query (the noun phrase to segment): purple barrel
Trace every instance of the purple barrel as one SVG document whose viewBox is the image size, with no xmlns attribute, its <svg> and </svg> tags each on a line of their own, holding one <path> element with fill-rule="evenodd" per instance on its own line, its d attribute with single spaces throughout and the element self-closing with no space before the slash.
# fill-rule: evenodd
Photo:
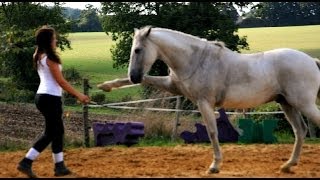
<svg viewBox="0 0 320 180">
<path fill-rule="evenodd" d="M 218 110 L 220 116 L 217 120 L 218 136 L 219 142 L 237 142 L 238 140 L 239 135 L 230 122 L 226 113 L 224 109 L 222 108 Z M 197 143 L 210 142 L 210 141 L 206 128 L 206 126 L 201 124 L 202 123 L 195 123 L 196 128 L 196 132 L 193 133 L 188 131 L 183 131 L 180 135 L 181 138 L 184 139 L 185 143 Z"/>
<path fill-rule="evenodd" d="M 139 137 L 143 137 L 144 135 L 144 124 L 141 122 L 95 122 L 92 127 L 93 127 L 95 146 L 101 146 L 117 144 L 123 144 L 129 146 L 130 146 L 139 142 L 138 141 Z"/>
</svg>

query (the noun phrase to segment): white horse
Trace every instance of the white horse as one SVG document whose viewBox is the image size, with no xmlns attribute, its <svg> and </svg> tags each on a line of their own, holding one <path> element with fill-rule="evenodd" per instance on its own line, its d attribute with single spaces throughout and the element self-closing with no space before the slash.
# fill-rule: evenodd
<svg viewBox="0 0 320 180">
<path fill-rule="evenodd" d="M 289 160 L 280 167 L 283 172 L 289 172 L 292 166 L 297 165 L 307 131 L 307 127 L 300 114 L 300 112 L 320 127 L 320 112 L 317 108 L 316 101 L 320 85 L 320 79 L 319 60 L 315 59 L 300 51 L 285 48 L 272 50 L 253 54 L 241 54 L 232 51 L 219 42 L 210 42 L 188 34 L 164 28 L 152 28 L 148 26 L 139 30 L 135 28 L 128 72 L 128 78 L 107 81 L 97 86 L 104 91 L 109 91 L 113 88 L 140 83 L 153 86 L 176 94 L 185 96 L 197 105 L 205 122 L 214 152 L 214 159 L 208 170 L 209 173 L 219 173 L 222 156 L 218 140 L 218 133 L 214 111 L 215 107 L 246 109 L 276 100 L 280 104 L 295 134 L 295 141 L 293 151 Z M 168 65 L 170 72 L 169 76 L 161 77 L 150 76 L 146 75 L 157 58 L 161 59 Z"/>
</svg>

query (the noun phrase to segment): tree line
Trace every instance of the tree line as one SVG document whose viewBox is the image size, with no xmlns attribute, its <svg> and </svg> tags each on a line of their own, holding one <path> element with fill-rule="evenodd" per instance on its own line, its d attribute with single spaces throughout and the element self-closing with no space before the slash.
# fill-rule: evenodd
<svg viewBox="0 0 320 180">
<path fill-rule="evenodd" d="M 261 2 L 252 9 L 251 11 L 244 15 L 243 20 L 240 21 L 239 24 L 240 27 L 273 27 L 286 26 L 309 25 L 313 25 L 320 24 L 320 2 Z"/>
<path fill-rule="evenodd" d="M 240 37 L 237 33 L 239 27 L 279 26 L 294 25 L 319 24 L 319 2 L 262 2 L 255 6 L 250 12 L 245 15 L 246 19 L 239 24 L 237 22 L 240 17 L 234 6 L 247 7 L 253 3 L 247 2 L 101 2 L 102 8 L 100 12 L 96 9 L 89 5 L 83 10 L 75 10 L 68 8 L 63 8 L 62 3 L 56 2 L 53 6 L 49 7 L 40 2 L 0 2 L 0 77 L 6 77 L 17 89 L 26 90 L 32 93 L 20 92 L 21 97 L 25 97 L 29 93 L 32 101 L 39 84 L 39 78 L 36 71 L 33 67 L 32 60 L 32 56 L 35 49 L 35 31 L 40 27 L 47 24 L 53 27 L 59 32 L 58 37 L 58 46 L 62 51 L 71 48 L 71 43 L 68 38 L 68 33 L 72 32 L 91 31 L 102 31 L 111 36 L 116 43 L 111 49 L 113 64 L 114 68 L 124 68 L 128 66 L 133 33 L 133 29 L 148 25 L 173 29 L 194 35 L 209 40 L 219 40 L 224 41 L 227 47 L 235 51 L 241 52 L 241 50 L 249 48 L 246 37 Z M 153 75 L 167 75 L 168 71 L 166 65 L 159 59 L 152 68 L 150 74 Z M 0 78 L 0 101 L 4 90 L 8 89 L 12 90 L 4 84 Z"/>
<path fill-rule="evenodd" d="M 247 2 L 101 2 L 102 9 L 99 11 L 91 5 L 87 5 L 85 10 L 78 10 L 70 8 L 64 8 L 62 3 L 58 2 L 49 7 L 40 2 L 0 2 L 0 75 L 11 78 L 13 82 L 20 84 L 19 87 L 35 91 L 39 80 L 37 75 L 32 66 L 31 58 L 34 51 L 34 34 L 36 29 L 43 25 L 47 24 L 52 26 L 59 32 L 58 41 L 58 47 L 62 50 L 67 48 L 71 48 L 71 43 L 68 39 L 68 33 L 72 32 L 87 31 L 103 31 L 111 36 L 116 43 L 111 49 L 113 64 L 114 68 L 125 68 L 128 64 L 133 33 L 133 29 L 148 25 L 173 29 L 211 40 L 219 40 L 224 41 L 227 47 L 235 51 L 240 51 L 249 47 L 245 37 L 239 37 L 237 33 L 239 26 L 236 22 L 240 18 L 234 6 L 247 7 L 253 3 Z M 320 18 L 320 2 L 261 2 L 252 8 L 249 13 L 245 14 L 246 19 L 239 25 L 246 26 L 244 22 L 253 19 L 249 26 L 274 26 L 319 24 Z M 156 62 L 151 70 L 150 74 L 155 75 L 166 75 L 168 71 L 164 63 L 160 60 Z"/>
<path fill-rule="evenodd" d="M 235 20 L 238 16 L 233 6 L 237 4 L 243 7 L 251 3 L 229 2 L 225 3 L 217 2 L 192 2 L 188 3 L 168 2 L 102 2 L 102 8 L 99 16 L 97 10 L 89 4 L 84 11 L 78 12 L 68 13 L 68 9 L 63 8 L 62 3 L 57 2 L 52 6 L 48 6 L 40 2 L 0 2 L 0 75 L 4 77 L 9 77 L 20 89 L 27 89 L 33 92 L 36 91 L 39 81 L 37 74 L 32 64 L 32 57 L 35 47 L 35 41 L 34 37 L 36 29 L 46 24 L 52 26 L 59 32 L 58 41 L 58 48 L 62 49 L 71 48 L 71 43 L 68 39 L 68 33 L 72 32 L 76 27 L 85 31 L 86 27 L 91 27 L 99 21 L 104 32 L 111 35 L 113 40 L 117 41 L 116 46 L 111 49 L 115 69 L 116 68 L 126 67 L 128 63 L 133 32 L 133 29 L 148 25 L 163 27 L 178 30 L 211 40 L 221 40 L 225 42 L 227 46 L 233 50 L 239 51 L 244 48 L 248 47 L 245 37 L 239 37 L 236 33 L 238 28 L 235 24 Z M 162 75 L 167 72 L 165 65 L 157 62 L 151 73 Z"/>
<path fill-rule="evenodd" d="M 71 31 L 74 32 L 101 32 L 103 31 L 101 23 L 101 18 L 102 18 L 99 14 L 99 13 L 98 9 L 89 4 L 86 4 L 86 9 L 82 10 L 67 7 L 63 8 L 62 14 L 63 13 L 65 18 L 71 23 Z"/>
</svg>

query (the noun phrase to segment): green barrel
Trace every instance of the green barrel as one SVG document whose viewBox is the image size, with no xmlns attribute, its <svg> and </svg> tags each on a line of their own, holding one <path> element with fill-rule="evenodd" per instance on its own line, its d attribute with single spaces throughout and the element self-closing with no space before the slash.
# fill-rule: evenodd
<svg viewBox="0 0 320 180">
<path fill-rule="evenodd" d="M 243 132 L 241 136 L 240 134 L 238 141 L 242 143 L 271 143 L 278 142 L 276 138 L 273 134 L 274 129 L 277 127 L 278 119 L 264 119 L 261 121 L 256 121 L 252 119 L 246 118 L 240 118 L 242 119 L 238 119 L 239 128 L 243 130 Z"/>
<path fill-rule="evenodd" d="M 263 130 L 263 126 L 261 122 L 257 121 L 254 121 L 252 118 L 253 124 L 253 141 L 251 142 L 256 143 L 262 142 Z"/>
<path fill-rule="evenodd" d="M 238 120 L 239 128 L 243 130 L 242 135 L 240 135 L 238 141 L 242 143 L 252 143 L 253 141 L 253 129 L 254 124 L 252 119 L 240 119 Z"/>
<path fill-rule="evenodd" d="M 277 127 L 278 119 L 265 119 L 262 121 L 263 131 L 263 142 L 266 143 L 273 143 L 277 142 L 277 140 L 275 136 L 273 134 L 274 129 Z"/>
</svg>

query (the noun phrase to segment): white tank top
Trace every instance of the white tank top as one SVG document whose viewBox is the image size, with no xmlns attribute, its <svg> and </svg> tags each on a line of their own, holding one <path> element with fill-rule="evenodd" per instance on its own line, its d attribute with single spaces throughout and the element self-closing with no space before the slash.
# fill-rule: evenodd
<svg viewBox="0 0 320 180">
<path fill-rule="evenodd" d="M 39 61 L 38 62 L 38 74 L 40 78 L 40 84 L 37 91 L 37 94 L 48 94 L 56 96 L 62 96 L 62 89 L 55 79 L 54 78 L 47 64 L 47 55 L 46 55 Z M 62 67 L 60 63 L 59 66 L 60 72 L 62 69 Z"/>
</svg>

